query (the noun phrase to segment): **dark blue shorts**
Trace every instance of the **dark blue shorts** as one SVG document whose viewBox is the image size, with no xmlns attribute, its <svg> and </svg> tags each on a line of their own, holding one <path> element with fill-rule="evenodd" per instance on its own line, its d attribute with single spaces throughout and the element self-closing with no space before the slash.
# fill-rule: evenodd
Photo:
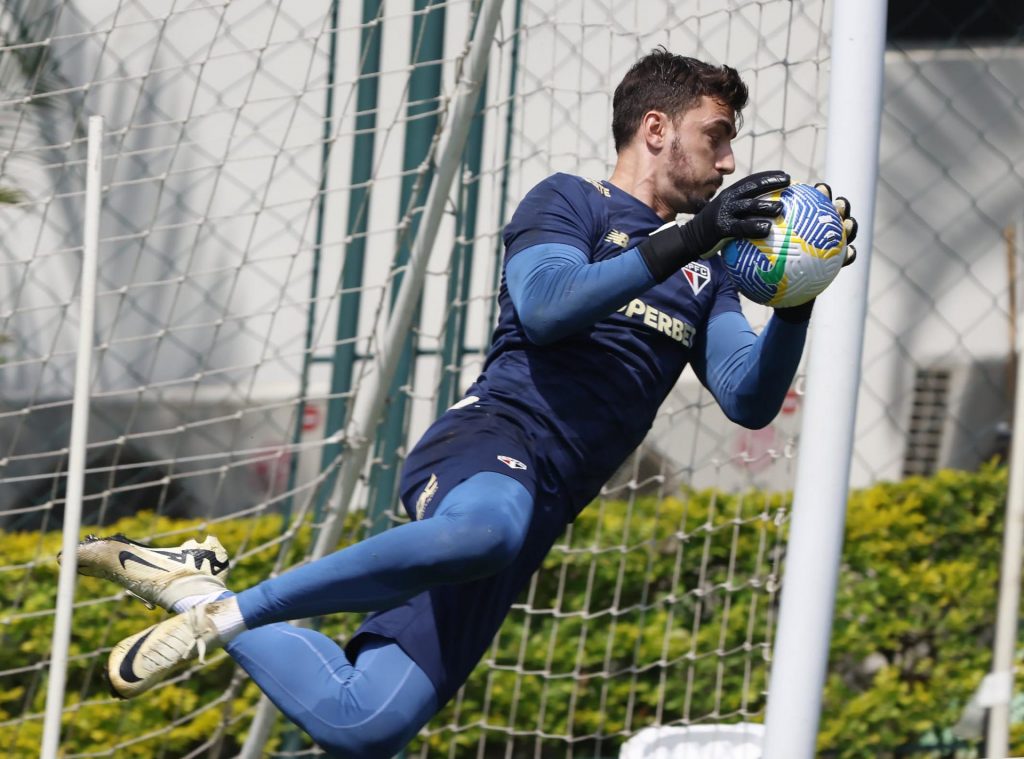
<svg viewBox="0 0 1024 759">
<path fill-rule="evenodd" d="M 510 415 L 487 403 L 453 408 L 436 421 L 412 450 L 405 463 L 400 484 L 402 503 L 411 519 L 430 518 L 452 489 L 478 472 L 497 472 L 517 479 L 534 498 L 533 514 L 523 549 L 513 563 L 495 575 L 466 583 L 439 586 L 416 596 L 396 608 L 369 615 L 345 648 L 351 660 L 370 635 L 393 639 L 425 671 L 437 689 L 439 706 L 444 704 L 457 692 L 487 649 L 519 593 L 525 588 L 566 525 L 564 504 L 545 484 L 544 462 L 537 455 L 530 438 Z"/>
</svg>

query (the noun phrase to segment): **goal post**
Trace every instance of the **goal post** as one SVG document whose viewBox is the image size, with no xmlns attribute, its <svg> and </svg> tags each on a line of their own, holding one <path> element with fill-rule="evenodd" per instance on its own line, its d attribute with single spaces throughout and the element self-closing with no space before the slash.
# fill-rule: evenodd
<svg viewBox="0 0 1024 759">
<path fill-rule="evenodd" d="M 0 117 L 2 185 L 18 188 L 21 200 L 0 208 L 0 465 L 0 525 L 9 552 L 0 568 L 6 640 L 0 663 L 0 751 L 30 755 L 41 745 L 55 603 L 57 530 L 70 500 L 67 444 L 79 324 L 68 270 L 81 252 L 81 117 L 101 113 L 106 121 L 105 194 L 100 218 L 95 360 L 82 501 L 85 528 L 170 545 L 211 533 L 232 553 L 231 587 L 237 589 L 403 521 L 391 478 L 429 422 L 479 374 L 494 322 L 505 221 L 534 183 L 559 170 L 601 181 L 615 162 L 610 132 L 612 91 L 632 62 L 657 46 L 739 69 L 752 97 L 736 142 L 737 175 L 780 166 L 804 183 L 824 177 L 831 19 L 828 0 L 707 3 L 697 0 L 467 0 L 155 2 L 46 0 L 8 5 L 0 16 L 0 100 L 13 118 Z M 647 439 L 557 544 L 465 687 L 409 747 L 406 755 L 615 755 L 633 734 L 662 726 L 697 736 L 706 726 L 763 722 L 787 545 L 806 385 L 818 382 L 808 366 L 772 426 L 755 432 L 734 427 L 689 371 L 669 396 Z M 59 702 L 65 756 L 254 756 L 279 748 L 292 756 L 315 751 L 289 730 L 224 654 L 188 668 L 139 699 L 114 703 L 101 675 L 111 646 L 155 621 L 154 614 L 95 578 L 78 579 L 64 694 Z M 319 628 L 339 640 L 354 631 L 357 615 L 332 615 Z M 418 90 L 412 75 L 430 68 L 438 87 Z M 391 443 L 374 447 L 390 411 Z M 769 312 L 750 306 L 750 321 L 763 326 Z M 428 15 L 432 44 L 420 45 Z"/>
<path fill-rule="evenodd" d="M 833 13 L 833 34 L 826 164 L 825 175 L 835 188 L 857 200 L 855 207 L 859 224 L 857 261 L 817 300 L 807 366 L 808 377 L 786 561 L 786 575 L 781 598 L 766 717 L 764 759 L 812 759 L 817 753 L 817 739 L 828 660 L 848 498 L 867 300 L 880 136 L 887 0 L 872 0 L 858 3 L 835 2 Z"/>
<path fill-rule="evenodd" d="M 104 122 L 102 116 L 93 116 L 88 120 L 86 167 L 84 195 L 84 221 L 80 285 L 78 297 L 80 318 L 69 446 L 68 482 L 62 539 L 63 562 L 60 571 L 46 693 L 46 710 L 40 754 L 42 759 L 56 759 L 59 743 L 70 638 L 77 562 L 75 555 L 81 519 L 92 372 L 93 345 L 99 251 L 99 227 L 102 190 L 102 177 Z"/>
</svg>

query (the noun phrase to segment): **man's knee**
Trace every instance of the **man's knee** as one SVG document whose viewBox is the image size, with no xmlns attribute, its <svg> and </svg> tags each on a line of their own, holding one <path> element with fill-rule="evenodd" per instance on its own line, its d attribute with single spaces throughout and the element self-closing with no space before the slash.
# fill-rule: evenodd
<svg viewBox="0 0 1024 759">
<path fill-rule="evenodd" d="M 461 547 L 462 554 L 471 565 L 465 567 L 471 574 L 483 576 L 499 571 L 512 562 L 520 552 L 528 530 L 532 509 L 532 499 L 525 487 L 509 477 L 494 473 L 485 472 L 476 475 L 452 491 L 435 516 L 450 520 L 449 538 Z"/>
<path fill-rule="evenodd" d="M 465 524 L 456 530 L 456 539 L 473 545 L 470 554 L 474 557 L 479 573 L 487 574 L 499 571 L 509 565 L 518 554 L 522 546 L 525 533 L 517 522 L 504 512 L 497 510 L 469 524 Z"/>
</svg>

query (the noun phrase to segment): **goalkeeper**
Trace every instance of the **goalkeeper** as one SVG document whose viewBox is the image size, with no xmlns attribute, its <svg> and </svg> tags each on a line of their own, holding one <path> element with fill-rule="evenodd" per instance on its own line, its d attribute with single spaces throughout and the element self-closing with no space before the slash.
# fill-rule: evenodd
<svg viewBox="0 0 1024 759">
<path fill-rule="evenodd" d="M 749 94 L 737 71 L 657 50 L 635 63 L 614 92 L 612 129 L 618 160 L 608 181 L 556 173 L 529 191 L 503 232 L 506 251 L 499 320 L 482 374 L 460 401 L 434 423 L 408 456 L 399 487 L 410 522 L 234 594 L 222 582 L 228 555 L 214 538 L 169 549 L 150 548 L 122 536 L 86 539 L 77 550 L 81 572 L 112 579 L 139 596 L 178 614 L 123 641 L 110 654 L 108 673 L 113 691 L 128 699 L 156 685 L 177 664 L 221 645 L 285 714 L 327 751 L 345 757 L 387 757 L 399 750 L 457 691 L 482 656 L 511 606 L 560 534 L 643 439 L 659 407 L 688 363 L 733 422 L 757 429 L 775 417 L 798 366 L 813 305 L 776 311 L 759 336 L 751 329 L 716 251 L 731 237 L 765 238 L 782 204 L 759 197 L 791 182 L 782 170 L 753 174 L 715 195 L 735 166 L 731 143 Z M 343 650 L 327 636 L 286 622 L 339 612 L 372 612 Z M 850 240 L 857 230 L 845 199 L 835 200 Z M 695 214 L 685 225 L 674 223 L 679 212 Z"/>
</svg>

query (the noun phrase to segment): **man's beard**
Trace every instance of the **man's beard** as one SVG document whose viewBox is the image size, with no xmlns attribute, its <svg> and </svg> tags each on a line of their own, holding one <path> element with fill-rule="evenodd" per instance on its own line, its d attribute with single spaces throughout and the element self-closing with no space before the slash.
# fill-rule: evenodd
<svg viewBox="0 0 1024 759">
<path fill-rule="evenodd" d="M 694 171 L 688 157 L 681 147 L 679 137 L 674 136 L 669 146 L 671 164 L 674 168 L 670 177 L 673 187 L 679 191 L 682 206 L 675 211 L 695 214 L 706 206 L 722 184 L 722 177 L 718 177 L 713 181 L 714 189 L 710 194 L 705 196 L 704 189 L 712 182 L 700 182 L 694 175 Z"/>
</svg>

